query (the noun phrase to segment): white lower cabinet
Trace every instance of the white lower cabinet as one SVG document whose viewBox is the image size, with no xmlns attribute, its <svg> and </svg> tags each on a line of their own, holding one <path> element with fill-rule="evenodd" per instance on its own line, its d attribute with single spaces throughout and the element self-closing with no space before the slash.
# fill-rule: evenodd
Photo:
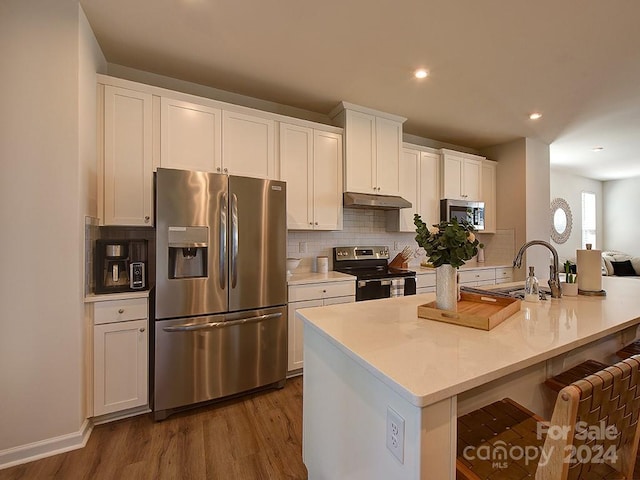
<svg viewBox="0 0 640 480">
<path fill-rule="evenodd" d="M 509 267 L 489 267 L 485 268 L 472 268 L 459 270 L 458 275 L 459 284 L 472 287 L 511 282 L 513 277 L 513 268 Z M 416 294 L 424 293 L 435 292 L 436 278 L 435 272 L 417 272 L 416 279 Z"/>
<path fill-rule="evenodd" d="M 93 350 L 93 416 L 103 415 L 146 405 L 148 401 L 148 320 L 147 297 L 123 300 L 107 300 L 94 303 Z"/>
<path fill-rule="evenodd" d="M 355 301 L 355 280 L 327 282 L 297 285 L 289 285 L 288 290 L 289 299 L 288 308 L 288 371 L 292 372 L 303 368 L 303 322 L 295 316 L 298 309 L 331 305 L 343 303 L 350 303 Z"/>
<path fill-rule="evenodd" d="M 496 284 L 504 283 L 508 283 L 513 281 L 513 267 L 504 267 L 500 268 L 496 268 L 495 272 Z"/>
<path fill-rule="evenodd" d="M 459 271 L 458 278 L 461 285 L 475 286 L 490 285 L 495 284 L 495 268 L 487 268 L 485 269 L 472 269 Z"/>
<path fill-rule="evenodd" d="M 427 273 L 417 273 L 416 278 L 416 293 L 419 294 L 426 293 L 435 292 L 436 278 L 435 272 L 429 272 Z"/>
</svg>

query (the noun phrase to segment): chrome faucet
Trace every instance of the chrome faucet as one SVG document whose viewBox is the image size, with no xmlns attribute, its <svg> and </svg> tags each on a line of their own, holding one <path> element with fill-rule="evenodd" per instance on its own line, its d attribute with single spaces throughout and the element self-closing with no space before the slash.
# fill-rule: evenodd
<svg viewBox="0 0 640 480">
<path fill-rule="evenodd" d="M 553 265 L 550 265 L 550 274 L 548 284 L 550 288 L 552 298 L 560 298 L 562 293 L 560 284 L 559 273 L 559 265 L 558 254 L 555 248 L 548 242 L 540 240 L 533 240 L 524 244 L 520 249 L 513 261 L 513 266 L 517 268 L 521 268 L 522 259 L 523 255 L 527 248 L 533 245 L 541 245 L 547 247 L 551 252 L 553 256 Z"/>
</svg>

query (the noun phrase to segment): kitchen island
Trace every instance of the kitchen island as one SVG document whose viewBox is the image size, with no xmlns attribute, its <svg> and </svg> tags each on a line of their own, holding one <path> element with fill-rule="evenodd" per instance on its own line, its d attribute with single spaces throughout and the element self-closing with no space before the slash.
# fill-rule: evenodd
<svg viewBox="0 0 640 480">
<path fill-rule="evenodd" d="M 434 300 L 434 293 L 300 310 L 298 314 L 304 323 L 304 374 L 303 457 L 311 479 L 455 479 L 456 417 L 496 399 L 510 397 L 548 418 L 555 398 L 542 384 L 546 378 L 589 358 L 612 363 L 616 361 L 615 351 L 636 338 L 636 328 L 640 320 L 640 284 L 624 278 L 605 278 L 602 283 L 608 297 L 566 297 L 534 303 L 523 302 L 518 312 L 489 332 L 424 319 L 417 317 L 417 306 Z M 389 413 L 401 430 L 391 441 L 402 443 L 387 449 Z"/>
</svg>

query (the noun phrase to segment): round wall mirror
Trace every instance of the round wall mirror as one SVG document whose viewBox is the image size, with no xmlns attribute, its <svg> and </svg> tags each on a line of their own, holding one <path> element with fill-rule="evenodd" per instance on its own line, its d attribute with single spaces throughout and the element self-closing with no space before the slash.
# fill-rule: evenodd
<svg viewBox="0 0 640 480">
<path fill-rule="evenodd" d="M 565 243 L 568 239 L 571 233 L 572 227 L 572 214 L 568 202 L 562 198 L 555 198 L 551 203 L 550 213 L 551 231 L 551 238 L 555 243 L 560 244 Z"/>
</svg>

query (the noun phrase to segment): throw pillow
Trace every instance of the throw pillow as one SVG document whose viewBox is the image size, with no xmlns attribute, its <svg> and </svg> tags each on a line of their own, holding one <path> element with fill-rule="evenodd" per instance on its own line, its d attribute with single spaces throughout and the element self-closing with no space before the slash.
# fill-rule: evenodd
<svg viewBox="0 0 640 480">
<path fill-rule="evenodd" d="M 635 271 L 630 260 L 621 261 L 619 262 L 613 261 L 611 262 L 614 271 L 614 275 L 619 276 L 632 276 L 637 275 Z"/>
</svg>

